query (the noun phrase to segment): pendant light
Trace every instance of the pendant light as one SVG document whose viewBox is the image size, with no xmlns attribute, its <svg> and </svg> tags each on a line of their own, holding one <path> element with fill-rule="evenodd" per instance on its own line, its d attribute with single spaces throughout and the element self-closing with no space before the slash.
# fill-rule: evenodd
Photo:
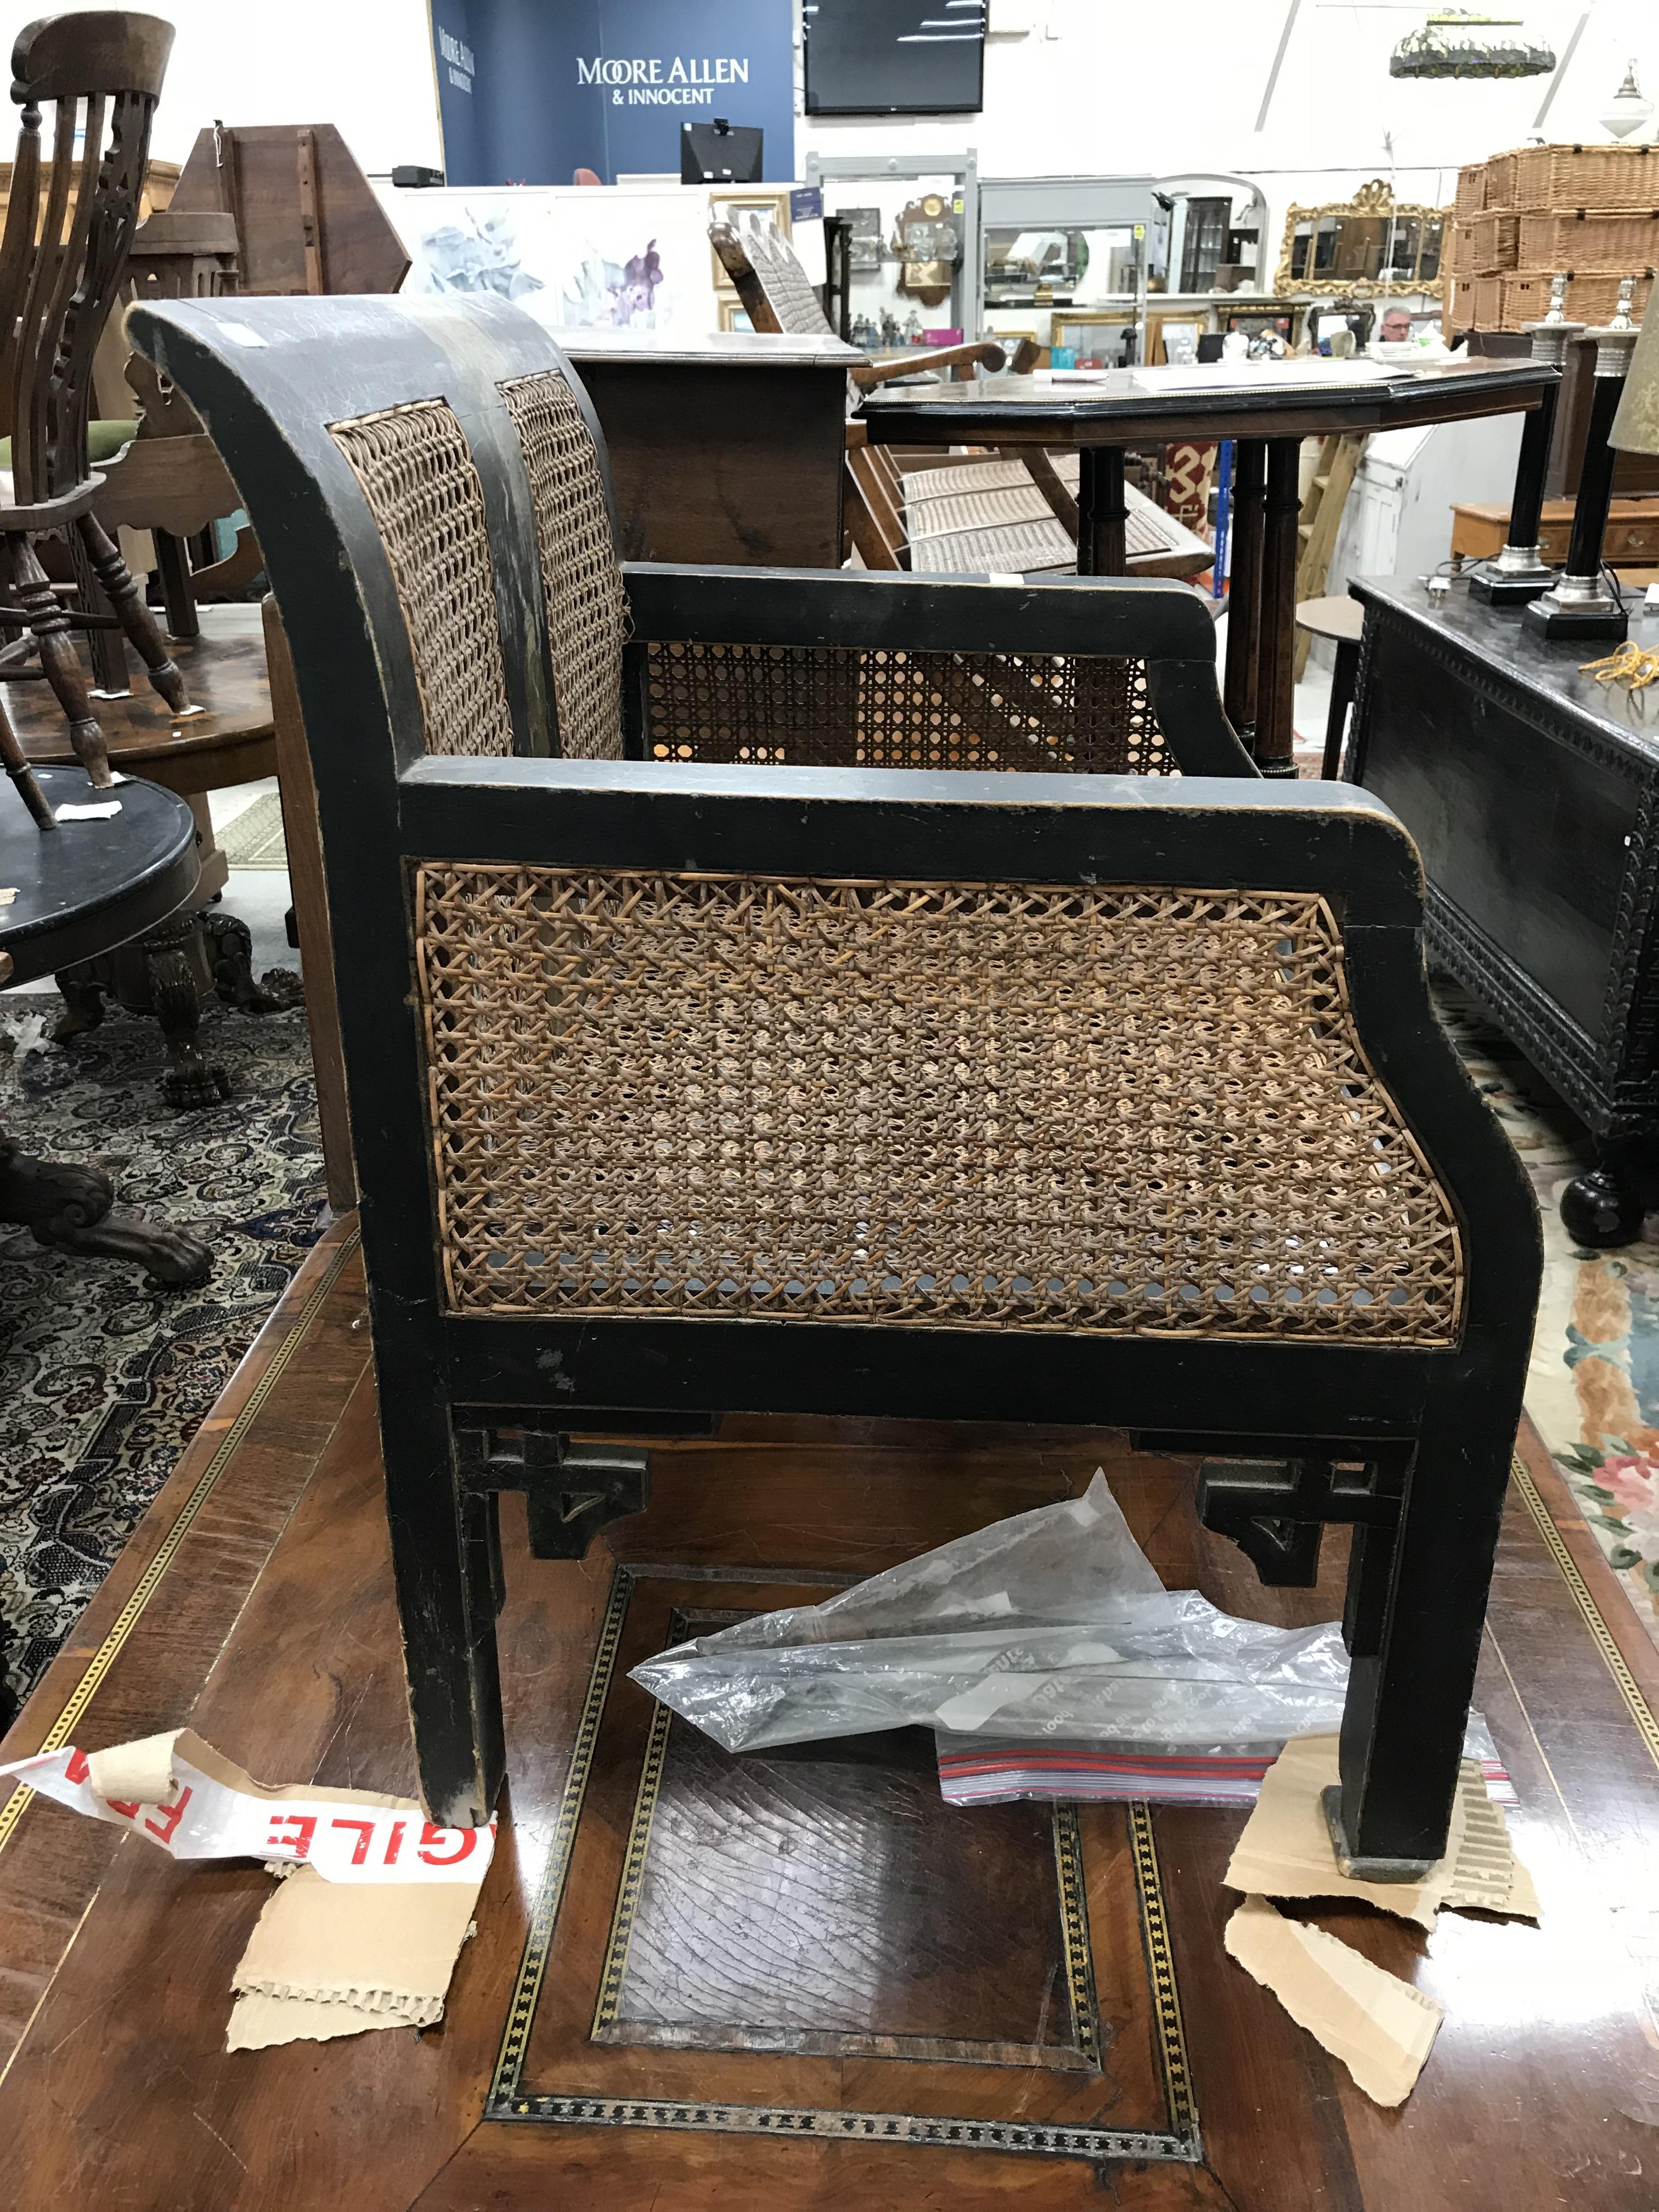
<svg viewBox="0 0 1659 2212">
<path fill-rule="evenodd" d="M 1653 114 L 1653 103 L 1642 94 L 1636 76 L 1636 62 L 1632 58 L 1619 90 L 1598 119 L 1614 140 L 1624 140 L 1644 128 Z"/>
</svg>

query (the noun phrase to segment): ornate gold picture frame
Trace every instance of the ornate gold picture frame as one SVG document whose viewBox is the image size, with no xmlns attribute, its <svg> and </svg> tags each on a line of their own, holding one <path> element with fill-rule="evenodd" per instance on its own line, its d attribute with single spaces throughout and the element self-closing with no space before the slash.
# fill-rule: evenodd
<svg viewBox="0 0 1659 2212">
<path fill-rule="evenodd" d="M 1273 290 L 1280 296 L 1373 298 L 1389 296 L 1443 297 L 1443 264 L 1448 240 L 1452 209 L 1395 203 L 1390 185 L 1380 178 L 1364 185 L 1351 201 L 1313 206 L 1291 205 L 1288 210 Z"/>
</svg>

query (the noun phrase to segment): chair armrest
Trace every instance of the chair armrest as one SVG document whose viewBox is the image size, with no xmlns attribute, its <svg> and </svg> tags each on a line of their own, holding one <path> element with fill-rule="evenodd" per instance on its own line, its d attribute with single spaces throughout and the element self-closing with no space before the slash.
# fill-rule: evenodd
<svg viewBox="0 0 1659 2212">
<path fill-rule="evenodd" d="M 1201 596 L 1177 580 L 1057 576 L 998 581 L 963 576 L 923 580 L 904 574 L 623 563 L 635 640 L 832 648 L 1121 657 L 1145 660 L 1152 705 L 1166 741 L 1185 774 L 1253 778 L 1258 772 L 1224 712 L 1217 681 L 1214 624 Z"/>
<path fill-rule="evenodd" d="M 897 360 L 856 364 L 848 371 L 854 384 L 865 390 L 899 377 L 966 366 L 981 367 L 994 372 L 1004 368 L 1007 358 L 1003 348 L 990 340 L 909 354 Z"/>
</svg>

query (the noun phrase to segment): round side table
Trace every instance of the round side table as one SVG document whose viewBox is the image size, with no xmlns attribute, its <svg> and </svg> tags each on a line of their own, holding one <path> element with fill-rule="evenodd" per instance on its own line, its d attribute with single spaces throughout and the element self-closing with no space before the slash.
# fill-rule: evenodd
<svg viewBox="0 0 1659 2212">
<path fill-rule="evenodd" d="M 40 830 L 10 790 L 0 786 L 0 892 L 12 894 L 0 903 L 0 985 L 17 985 L 97 956 L 155 926 L 194 897 L 199 873 L 194 817 L 185 800 L 152 784 L 127 781 L 109 792 L 94 791 L 80 767 L 41 767 L 35 775 L 51 807 L 119 800 L 120 812 Z M 0 1132 L 0 1221 L 27 1226 L 40 1243 L 56 1249 L 140 1261 L 157 1283 L 183 1285 L 204 1281 L 212 1264 L 210 1249 L 198 1237 L 125 1212 L 113 1216 L 114 1185 L 100 1170 L 34 1158 Z"/>
</svg>

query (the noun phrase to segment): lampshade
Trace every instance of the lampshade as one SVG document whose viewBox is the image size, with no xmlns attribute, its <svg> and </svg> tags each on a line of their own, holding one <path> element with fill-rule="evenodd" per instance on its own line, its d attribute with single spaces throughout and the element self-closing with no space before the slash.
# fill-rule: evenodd
<svg viewBox="0 0 1659 2212">
<path fill-rule="evenodd" d="M 1609 444 L 1620 450 L 1659 456 L 1659 312 L 1649 312 L 1643 324 L 1609 435 Z"/>
<path fill-rule="evenodd" d="M 1599 119 L 1613 137 L 1622 140 L 1644 126 L 1653 114 L 1653 104 L 1642 94 L 1636 76 L 1636 62 L 1632 58 L 1619 90 Z"/>
</svg>

